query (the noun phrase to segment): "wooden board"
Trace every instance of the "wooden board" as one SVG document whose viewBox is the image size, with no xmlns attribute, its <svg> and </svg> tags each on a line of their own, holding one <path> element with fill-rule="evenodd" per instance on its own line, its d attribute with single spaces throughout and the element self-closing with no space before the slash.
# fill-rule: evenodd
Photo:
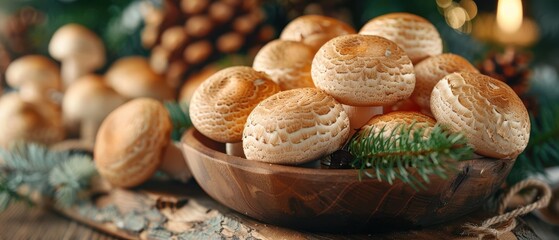
<svg viewBox="0 0 559 240">
<path fill-rule="evenodd" d="M 106 193 L 94 196 L 88 201 L 83 201 L 70 208 L 63 209 L 55 207 L 55 210 L 73 219 L 118 237 L 128 239 L 213 239 L 217 238 L 236 239 L 386 239 L 477 239 L 458 235 L 461 225 L 466 222 L 480 223 L 487 215 L 480 214 L 446 224 L 427 229 L 422 229 L 381 233 L 347 233 L 342 229 L 336 229 L 340 234 L 298 231 L 262 223 L 235 212 L 219 204 L 207 196 L 193 180 L 187 184 L 183 184 L 164 182 L 151 182 L 133 190 L 114 189 Z M 531 229 L 520 221 L 517 227 L 511 232 L 504 235 L 501 239 L 539 239 Z"/>
</svg>

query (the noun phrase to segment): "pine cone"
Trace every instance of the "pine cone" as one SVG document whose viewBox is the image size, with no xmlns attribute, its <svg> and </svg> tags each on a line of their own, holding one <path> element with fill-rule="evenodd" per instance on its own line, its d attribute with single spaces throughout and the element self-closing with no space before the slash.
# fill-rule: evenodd
<svg viewBox="0 0 559 240">
<path fill-rule="evenodd" d="M 23 7 L 7 17 L 5 21 L 3 26 L 0 26 L 1 31 L 1 35 L 5 36 L 6 44 L 6 48 L 13 53 L 19 55 L 23 55 L 28 53 L 32 51 L 31 42 L 27 34 L 28 30 L 32 27 L 38 25 L 44 21 L 44 14 L 31 7 Z"/>
<path fill-rule="evenodd" d="M 145 2 L 143 12 L 145 23 L 145 27 L 142 32 L 142 42 L 145 48 L 151 49 L 151 65 L 158 72 L 165 75 L 169 84 L 176 88 L 182 84 L 182 80 L 202 66 L 206 65 L 222 57 L 227 54 L 245 50 L 249 53 L 256 52 L 253 47 L 258 48 L 268 41 L 274 38 L 275 32 L 272 26 L 264 24 L 264 15 L 259 0 L 164 0 L 161 6 L 154 6 L 153 1 Z"/>
<path fill-rule="evenodd" d="M 520 96 L 524 96 L 529 88 L 530 84 L 531 69 L 528 67 L 532 57 L 529 53 L 519 52 L 511 48 L 507 48 L 504 53 L 491 53 L 478 66 L 480 73 L 487 75 L 500 80 L 506 83 Z"/>
<path fill-rule="evenodd" d="M 349 0 L 321 0 L 317 1 L 299 0 L 280 0 L 281 5 L 287 10 L 287 14 L 290 19 L 293 19 L 299 16 L 313 14 L 318 15 L 322 15 L 332 17 L 343 21 L 353 26 L 351 10 L 347 7 Z"/>
</svg>

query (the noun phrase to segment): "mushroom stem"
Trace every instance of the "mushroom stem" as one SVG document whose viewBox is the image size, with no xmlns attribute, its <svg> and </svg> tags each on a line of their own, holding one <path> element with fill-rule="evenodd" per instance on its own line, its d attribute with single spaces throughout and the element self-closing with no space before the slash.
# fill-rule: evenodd
<svg viewBox="0 0 559 240">
<path fill-rule="evenodd" d="M 74 82 L 80 77 L 85 75 L 91 72 L 92 70 L 93 69 L 86 67 L 87 64 L 81 63 L 77 60 L 73 59 L 69 59 L 69 60 L 63 62 L 61 66 L 61 74 L 63 82 L 63 89 L 67 89 L 68 86 Z"/>
<path fill-rule="evenodd" d="M 242 142 L 239 142 L 235 143 L 226 143 L 226 153 L 229 155 L 235 156 L 242 157 L 244 158 L 245 156 L 243 148 Z"/>
<path fill-rule="evenodd" d="M 373 116 L 378 115 L 383 113 L 383 106 L 363 107 L 359 107 L 346 105 L 342 105 L 347 114 L 350 120 L 350 123 L 351 135 L 354 133 L 369 121 Z"/>
<path fill-rule="evenodd" d="M 192 176 L 191 172 L 187 164 L 184 156 L 177 143 L 171 143 L 167 145 L 167 146 L 163 155 L 163 160 L 160 169 L 166 173 L 172 178 L 179 181 L 183 182 L 187 182 Z"/>
<path fill-rule="evenodd" d="M 86 120 L 81 122 L 80 129 L 80 137 L 85 143 L 92 144 L 95 142 L 96 137 L 98 129 L 99 129 L 102 122 L 96 121 Z"/>
</svg>

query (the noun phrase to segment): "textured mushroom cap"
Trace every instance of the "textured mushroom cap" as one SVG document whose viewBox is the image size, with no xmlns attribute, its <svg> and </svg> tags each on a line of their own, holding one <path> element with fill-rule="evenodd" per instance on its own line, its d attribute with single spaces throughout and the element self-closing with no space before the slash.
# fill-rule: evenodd
<svg viewBox="0 0 559 240">
<path fill-rule="evenodd" d="M 316 15 L 304 15 L 306 16 L 301 16 L 291 21 L 283 30 L 280 35 L 280 40 L 288 40 L 302 42 L 310 46 L 316 50 L 320 48 L 326 42 L 335 37 L 343 35 L 356 33 L 355 29 L 343 22 L 333 18 Z"/>
<path fill-rule="evenodd" d="M 329 94 L 341 103 L 352 106 L 374 106 L 390 104 L 409 97 L 414 89 L 415 79 L 412 63 L 403 50 L 394 43 L 382 37 L 353 34 L 338 37 L 331 40 L 322 46 L 313 59 L 311 73 L 315 85 Z"/>
<path fill-rule="evenodd" d="M 174 99 L 174 93 L 171 87 L 167 85 L 163 77 L 155 72 L 150 66 L 149 62 L 146 58 L 135 56 L 122 58 L 115 62 L 106 73 L 105 77 L 108 84 L 110 86 L 117 92 L 122 95 L 129 98 L 137 98 L 144 97 L 153 98 L 161 101 Z"/>
<path fill-rule="evenodd" d="M 379 115 L 373 117 L 362 127 L 360 131 L 362 131 L 367 128 L 374 127 L 374 132 L 377 133 L 381 131 L 384 127 L 383 135 L 388 138 L 394 130 L 397 134 L 401 129 L 401 127 L 410 127 L 413 123 L 413 130 L 416 130 L 422 128 L 425 137 L 430 132 L 431 132 L 436 123 L 436 120 L 426 115 L 416 112 L 396 111 L 387 114 Z"/>
<path fill-rule="evenodd" d="M 199 86 L 192 97 L 189 108 L 190 115 L 193 125 L 204 135 L 216 141 L 228 143 L 239 142 L 242 140 L 242 132 L 248 116 L 257 104 L 268 97 L 280 91 L 279 86 L 274 82 L 264 73 L 256 71 L 250 67 L 239 67 L 231 67 L 221 70 L 210 77 Z"/>
<path fill-rule="evenodd" d="M 145 98 L 138 98 L 123 105 L 111 112 L 103 122 L 97 134 L 94 150 L 95 162 L 97 168 L 102 177 L 109 181 L 113 186 L 120 187 L 131 187 L 139 185 L 150 178 L 157 169 L 161 163 L 164 150 L 170 139 L 170 132 L 172 127 L 168 113 L 163 105 L 159 102 L 153 99 Z"/>
<path fill-rule="evenodd" d="M 68 88 L 63 99 L 62 107 L 65 120 L 72 121 L 90 120 L 93 121 L 101 121 L 112 111 L 126 101 L 125 97 L 122 96 L 117 93 L 105 83 L 103 78 L 97 75 L 87 75 L 82 77 L 68 87 Z"/>
<path fill-rule="evenodd" d="M 448 74 L 461 71 L 474 72 L 478 72 L 478 70 L 463 57 L 450 53 L 446 53 L 427 58 L 416 65 L 415 66 L 416 85 L 411 97 L 423 110 L 429 112 L 430 110 L 430 98 L 432 90 L 436 83 Z"/>
<path fill-rule="evenodd" d="M 265 45 L 256 55 L 253 64 L 253 68 L 258 71 L 262 71 L 268 74 L 279 85 L 282 90 L 286 90 L 298 88 L 310 87 L 314 87 L 310 72 L 311 66 L 315 51 L 310 47 L 300 42 L 280 40 L 275 40 Z"/>
<path fill-rule="evenodd" d="M 247 159 L 279 164 L 299 164 L 311 161 L 340 149 L 349 137 L 350 131 L 349 117 L 343 109 L 342 105 L 329 95 L 316 88 L 299 88 L 278 93 L 261 102 L 252 112 L 248 118 L 243 134 L 243 148 Z"/>
<path fill-rule="evenodd" d="M 20 141 L 41 143 L 42 144 L 50 144 L 64 139 L 64 130 L 62 124 L 61 117 L 53 114 L 48 116 L 45 112 L 53 110 L 49 105 L 39 105 L 24 101 L 16 92 L 3 95 L 0 99 L 0 133 L 0 147 L 9 147 L 9 145 Z"/>
<path fill-rule="evenodd" d="M 105 48 L 100 38 L 93 32 L 84 26 L 77 24 L 68 24 L 59 28 L 53 35 L 49 43 L 49 52 L 52 57 L 58 60 L 71 59 L 80 59 L 82 63 L 88 64 L 88 68 L 94 69 L 101 67 L 105 62 Z"/>
<path fill-rule="evenodd" d="M 430 56 L 438 55 L 442 53 L 442 41 L 438 32 L 434 25 L 422 17 L 408 13 L 391 13 L 374 18 L 366 23 L 359 32 L 359 34 L 368 35 L 375 35 L 384 37 L 398 44 L 406 53 L 414 64 Z"/>
<path fill-rule="evenodd" d="M 530 131 L 530 120 L 526 109 L 521 100 L 509 86 L 500 81 L 478 73 L 464 72 L 448 74 L 434 86 L 431 97 L 431 110 L 438 122 L 449 127 L 452 131 L 462 131 L 476 152 L 481 155 L 497 158 L 514 158 L 524 150 L 528 143 Z"/>
</svg>

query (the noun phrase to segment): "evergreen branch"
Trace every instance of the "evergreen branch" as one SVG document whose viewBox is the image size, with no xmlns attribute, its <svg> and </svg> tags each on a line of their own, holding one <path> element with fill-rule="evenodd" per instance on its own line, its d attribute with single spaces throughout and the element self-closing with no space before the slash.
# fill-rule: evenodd
<svg viewBox="0 0 559 240">
<path fill-rule="evenodd" d="M 182 104 L 175 102 L 166 102 L 165 105 L 168 111 L 173 125 L 173 129 L 171 134 L 171 138 L 175 141 L 180 141 L 182 135 L 188 128 L 192 126 L 188 110 L 188 106 L 186 104 Z"/>
<path fill-rule="evenodd" d="M 470 157 L 473 151 L 468 145 L 465 137 L 460 133 L 450 133 L 438 124 L 431 131 L 427 133 L 424 128 L 419 128 L 412 124 L 408 126 L 401 124 L 388 133 L 384 127 L 378 130 L 374 126 L 365 128 L 356 134 L 350 141 L 348 148 L 354 158 L 352 165 L 360 170 L 359 176 L 363 175 L 393 184 L 396 179 L 408 184 L 417 191 L 419 187 L 426 190 L 424 183 L 430 183 L 430 175 L 436 175 L 442 178 L 447 178 L 447 171 L 455 170 L 457 161 Z M 415 171 L 420 179 L 413 175 Z"/>
<path fill-rule="evenodd" d="M 68 206 L 76 200 L 79 192 L 85 189 L 89 184 L 90 179 L 96 172 L 95 167 L 90 157 L 77 155 L 73 155 L 68 152 L 58 152 L 50 151 L 44 146 L 36 144 L 27 144 L 19 143 L 9 150 L 0 148 L 0 158 L 2 161 L 0 164 L 0 212 L 11 203 L 18 200 L 26 200 L 30 201 L 28 196 L 23 196 L 17 191 L 25 185 L 30 189 L 30 193 L 37 192 L 43 196 L 49 198 L 54 198 L 56 204 L 63 206 Z"/>
</svg>

